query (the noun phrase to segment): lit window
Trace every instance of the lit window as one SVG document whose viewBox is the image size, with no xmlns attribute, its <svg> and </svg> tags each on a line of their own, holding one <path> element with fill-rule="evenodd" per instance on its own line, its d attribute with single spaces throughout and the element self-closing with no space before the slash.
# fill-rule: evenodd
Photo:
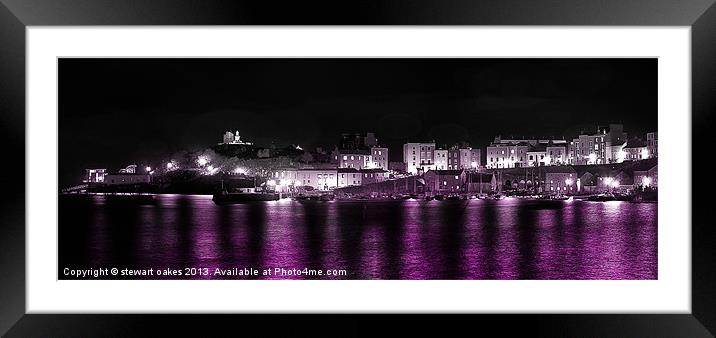
<svg viewBox="0 0 716 338">
<path fill-rule="evenodd" d="M 347 160 L 347 156 L 344 155 L 343 158 L 343 160 Z"/>
<path fill-rule="evenodd" d="M 444 181 L 443 184 L 445 187 L 447 185 L 447 181 Z"/>
</svg>

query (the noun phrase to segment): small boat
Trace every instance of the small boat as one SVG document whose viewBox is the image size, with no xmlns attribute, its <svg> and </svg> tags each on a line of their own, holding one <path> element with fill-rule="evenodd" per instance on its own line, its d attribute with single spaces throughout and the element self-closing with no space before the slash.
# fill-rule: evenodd
<svg viewBox="0 0 716 338">
<path fill-rule="evenodd" d="M 445 199 L 451 201 L 461 200 L 461 197 L 459 195 L 455 194 L 452 194 L 450 195 Z"/>
<path fill-rule="evenodd" d="M 258 192 L 248 193 L 244 192 L 236 193 L 227 193 L 226 192 L 222 193 L 214 194 L 212 200 L 217 204 L 225 204 L 244 203 L 257 202 L 268 201 L 272 201 L 279 200 L 281 196 L 279 193 L 263 193 Z"/>
</svg>

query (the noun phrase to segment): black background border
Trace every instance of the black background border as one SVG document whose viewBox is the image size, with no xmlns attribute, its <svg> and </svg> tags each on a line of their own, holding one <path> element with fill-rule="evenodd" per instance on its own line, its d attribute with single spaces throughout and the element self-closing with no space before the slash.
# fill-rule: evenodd
<svg viewBox="0 0 716 338">
<path fill-rule="evenodd" d="M 692 154 L 708 154 L 712 140 L 706 133 L 711 131 L 716 103 L 716 7 L 713 0 L 500 0 L 479 1 L 465 0 L 341 1 L 295 2 L 286 5 L 269 1 L 187 0 L 0 0 L 0 143 L 7 157 L 18 163 L 25 158 L 25 26 L 72 25 L 555 25 L 690 26 L 692 35 L 692 140 Z M 25 314 L 25 172 L 5 163 L 0 168 L 0 185 L 7 200 L 0 204 L 0 332 L 9 337 L 74 337 L 167 335 L 177 333 L 199 336 L 232 336 L 255 332 L 262 335 L 297 336 L 349 336 L 399 333 L 474 334 L 491 332 L 548 336 L 711 337 L 716 330 L 716 228 L 709 222 L 714 219 L 714 208 L 706 209 L 707 198 L 703 190 L 692 190 L 692 314 L 620 314 L 396 315 L 352 314 L 287 315 L 282 314 L 242 315 L 151 314 Z M 693 177 L 708 178 L 705 167 L 690 167 Z M 378 326 L 388 330 L 378 332 Z"/>
</svg>

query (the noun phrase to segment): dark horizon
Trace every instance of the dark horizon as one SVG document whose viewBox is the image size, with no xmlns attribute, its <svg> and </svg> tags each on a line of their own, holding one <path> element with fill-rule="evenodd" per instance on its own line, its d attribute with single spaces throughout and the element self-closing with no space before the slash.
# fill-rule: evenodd
<svg viewBox="0 0 716 338">
<path fill-rule="evenodd" d="M 631 138 L 657 129 L 657 58 L 647 59 L 59 59 L 59 151 L 60 185 L 78 183 L 84 168 L 99 167 L 115 170 L 132 163 L 151 163 L 182 150 L 206 148 L 219 142 L 224 131 L 239 129 L 243 139 L 265 146 L 295 144 L 311 150 L 318 146 L 332 148 L 344 132 L 375 132 L 380 142 L 390 148 L 390 161 L 401 161 L 403 142 L 436 140 L 438 145 L 467 141 L 481 150 L 497 135 L 571 138 L 581 130 L 593 130 L 598 125 L 621 122 Z"/>
</svg>

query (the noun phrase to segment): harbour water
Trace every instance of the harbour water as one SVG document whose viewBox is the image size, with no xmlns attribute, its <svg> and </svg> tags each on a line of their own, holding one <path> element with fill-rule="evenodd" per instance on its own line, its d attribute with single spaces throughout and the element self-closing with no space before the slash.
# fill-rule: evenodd
<svg viewBox="0 0 716 338">
<path fill-rule="evenodd" d="M 59 279 L 78 278 L 65 273 L 68 269 L 119 269 L 201 271 L 210 272 L 177 276 L 133 276 L 111 275 L 98 277 L 106 279 L 471 279 L 657 279 L 657 203 L 522 200 L 514 198 L 499 200 L 434 201 L 403 200 L 315 201 L 298 202 L 287 199 L 276 201 L 229 205 L 217 205 L 206 195 L 158 195 L 155 204 L 114 203 L 101 196 L 59 196 Z M 304 274 L 214 274 L 215 271 L 231 272 L 271 269 L 325 271 L 345 271 L 331 276 Z"/>
</svg>

